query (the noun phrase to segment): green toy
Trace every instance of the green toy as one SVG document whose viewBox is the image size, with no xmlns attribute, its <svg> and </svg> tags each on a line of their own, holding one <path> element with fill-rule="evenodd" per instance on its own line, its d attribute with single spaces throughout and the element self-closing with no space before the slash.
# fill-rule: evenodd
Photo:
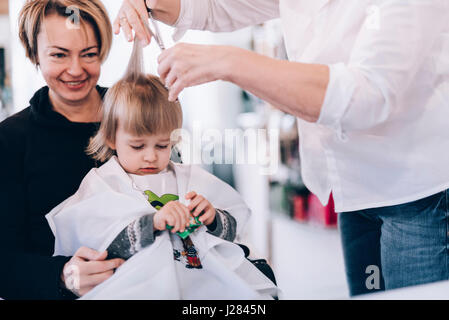
<svg viewBox="0 0 449 320">
<path fill-rule="evenodd" d="M 189 222 L 190 222 L 189 226 L 187 227 L 186 228 L 184 232 L 177 232 L 178 235 L 183 239 L 187 238 L 190 234 L 194 232 L 196 229 L 202 225 L 202 223 L 200 222 L 198 217 L 191 217 Z M 169 230 L 173 229 L 173 226 L 171 226 L 167 225 L 167 229 Z"/>
<path fill-rule="evenodd" d="M 179 198 L 177 195 L 169 194 L 165 194 L 160 197 L 148 190 L 143 192 L 147 197 L 148 202 L 157 210 L 160 210 L 167 202 L 179 200 Z M 182 239 L 185 239 L 199 227 L 202 225 L 198 217 L 191 217 L 189 222 L 190 222 L 189 226 L 186 228 L 184 232 L 176 232 Z M 173 226 L 166 225 L 168 230 L 173 229 Z"/>
</svg>

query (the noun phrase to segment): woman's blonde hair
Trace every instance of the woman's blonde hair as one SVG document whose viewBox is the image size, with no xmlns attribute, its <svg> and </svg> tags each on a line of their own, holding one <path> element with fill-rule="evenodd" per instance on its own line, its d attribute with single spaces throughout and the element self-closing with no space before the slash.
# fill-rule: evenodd
<svg viewBox="0 0 449 320">
<path fill-rule="evenodd" d="M 104 6 L 100 0 L 27 0 L 20 12 L 19 17 L 19 35 L 21 42 L 25 49 L 27 56 L 33 64 L 38 65 L 38 47 L 37 40 L 44 18 L 54 14 L 71 19 L 74 21 L 85 22 L 92 26 L 99 46 L 99 57 L 101 62 L 105 61 L 108 55 L 112 45 L 112 26 L 107 12 Z"/>
<path fill-rule="evenodd" d="M 163 84 L 160 79 L 156 76 L 143 73 L 142 50 L 138 41 L 135 41 L 134 47 L 125 76 L 111 87 L 106 93 L 103 104 L 103 113 L 101 125 L 96 135 L 92 138 L 86 151 L 90 155 L 95 159 L 104 162 L 114 155 L 115 151 L 110 148 L 108 144 L 115 144 L 117 130 L 120 126 L 129 133 L 136 136 L 157 134 L 171 132 L 176 129 L 181 128 L 182 124 L 182 110 L 179 102 L 168 102 L 168 91 Z"/>
</svg>

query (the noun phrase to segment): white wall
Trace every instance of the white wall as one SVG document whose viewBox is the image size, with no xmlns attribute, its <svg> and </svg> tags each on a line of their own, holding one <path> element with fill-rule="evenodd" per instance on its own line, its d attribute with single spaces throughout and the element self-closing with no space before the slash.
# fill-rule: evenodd
<svg viewBox="0 0 449 320">
<path fill-rule="evenodd" d="M 18 111 L 28 106 L 28 102 L 34 92 L 40 87 L 44 85 L 44 82 L 37 72 L 35 67 L 25 58 L 25 52 L 20 43 L 18 35 L 18 22 L 17 18 L 21 7 L 25 1 L 23 0 L 10 0 L 9 3 L 10 16 L 11 46 L 11 62 L 12 72 L 11 77 L 13 93 L 13 98 L 15 111 Z"/>
</svg>

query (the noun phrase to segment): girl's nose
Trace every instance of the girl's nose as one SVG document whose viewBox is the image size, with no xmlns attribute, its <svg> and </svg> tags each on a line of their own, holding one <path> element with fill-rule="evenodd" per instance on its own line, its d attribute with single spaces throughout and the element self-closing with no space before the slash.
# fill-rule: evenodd
<svg viewBox="0 0 449 320">
<path fill-rule="evenodd" d="M 145 153 L 144 158 L 144 160 L 149 162 L 153 162 L 157 160 L 157 156 L 155 151 L 151 148 L 149 148 L 149 150 Z"/>
</svg>

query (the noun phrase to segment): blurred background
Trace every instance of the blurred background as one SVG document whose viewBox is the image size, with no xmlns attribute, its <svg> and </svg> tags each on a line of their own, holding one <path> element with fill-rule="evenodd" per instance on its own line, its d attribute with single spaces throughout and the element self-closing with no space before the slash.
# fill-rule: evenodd
<svg viewBox="0 0 449 320">
<path fill-rule="evenodd" d="M 201 135 L 188 147 L 214 155 L 219 151 L 235 161 L 218 161 L 203 165 L 206 169 L 231 185 L 239 191 L 252 211 L 248 232 L 240 241 L 250 247 L 252 258 L 266 258 L 273 268 L 281 291 L 280 299 L 344 299 L 348 297 L 337 220 L 331 197 L 328 207 L 322 206 L 314 195 L 303 185 L 300 173 L 301 164 L 299 154 L 300 140 L 297 129 L 296 118 L 278 111 L 268 104 L 232 84 L 219 81 L 184 90 L 180 98 L 185 118 L 184 128 L 188 133 L 197 129 L 225 137 L 227 132 L 240 133 L 232 139 L 215 139 L 212 143 L 214 150 L 210 153 L 211 140 Z M 19 42 L 17 23 L 18 13 L 25 0 L 0 0 L 0 121 L 9 116 L 27 107 L 34 92 L 45 84 L 38 70 L 26 59 L 24 50 Z M 229 33 L 214 33 L 199 31 L 190 31 L 182 38 L 182 42 L 239 46 L 278 59 L 286 59 L 286 55 L 279 21 L 273 20 L 264 24 Z M 111 54 L 103 66 L 99 85 L 109 87 L 123 75 L 132 47 L 121 34 L 114 37 Z M 154 41 L 145 51 L 145 63 L 147 72 L 157 74 L 157 56 L 161 53 Z M 262 159 L 269 159 L 273 169 L 267 175 L 263 169 L 267 167 L 265 162 L 236 161 L 236 150 L 243 150 L 248 157 L 262 153 Z M 112 21 L 115 17 L 121 4 L 121 0 L 103 0 Z M 167 47 L 174 45 L 171 36 L 174 30 L 170 27 L 160 24 L 163 38 Z M 256 132 L 266 133 L 254 140 L 249 137 Z"/>
</svg>

